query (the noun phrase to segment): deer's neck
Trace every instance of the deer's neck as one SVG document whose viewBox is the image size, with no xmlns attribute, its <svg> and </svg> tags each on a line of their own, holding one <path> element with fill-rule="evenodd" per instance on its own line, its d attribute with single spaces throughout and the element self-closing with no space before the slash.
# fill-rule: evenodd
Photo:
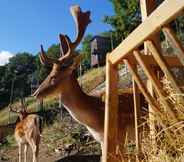
<svg viewBox="0 0 184 162">
<path fill-rule="evenodd" d="M 78 83 L 77 79 L 76 79 L 73 74 L 69 80 L 68 80 L 66 85 L 62 90 L 61 94 L 61 98 L 62 102 L 66 108 L 74 118 L 85 125 L 90 126 L 88 127 L 100 130 L 98 129 L 103 129 L 104 114 L 103 109 L 104 105 L 101 100 L 95 97 L 89 96 L 83 92 L 81 88 Z"/>
<path fill-rule="evenodd" d="M 67 79 L 66 83 L 63 88 L 62 86 L 61 95 L 61 99 L 64 105 L 68 108 L 73 110 L 78 109 L 79 106 L 83 103 L 83 99 L 89 98 L 91 96 L 86 95 L 83 91 L 78 83 L 78 82 L 74 75 L 73 75 L 68 79 Z"/>
</svg>

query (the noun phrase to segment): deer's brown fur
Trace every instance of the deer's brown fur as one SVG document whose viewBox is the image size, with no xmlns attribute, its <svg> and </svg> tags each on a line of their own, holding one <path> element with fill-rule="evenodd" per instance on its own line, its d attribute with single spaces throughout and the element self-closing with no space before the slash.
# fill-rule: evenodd
<svg viewBox="0 0 184 162">
<path fill-rule="evenodd" d="M 64 53 L 64 56 L 61 51 L 61 57 L 58 59 L 52 59 L 47 57 L 41 45 L 41 50 L 40 59 L 43 64 L 52 64 L 52 70 L 47 77 L 35 92 L 34 94 L 38 99 L 42 99 L 45 97 L 52 95 L 61 95 L 61 100 L 65 107 L 73 117 L 79 122 L 85 126 L 91 132 L 95 139 L 99 141 L 103 146 L 104 128 L 104 109 L 105 105 L 100 98 L 95 97 L 85 94 L 79 85 L 74 73 L 75 70 L 78 66 L 80 62 L 80 55 L 76 55 L 75 49 L 80 42 L 84 34 L 86 28 L 90 21 L 89 12 L 82 12 L 79 6 L 73 6 L 71 9 L 73 14 L 76 21 L 76 25 L 78 33 L 76 38 L 74 42 L 71 42 L 69 38 L 64 35 L 60 35 L 60 43 L 61 49 Z M 131 96 L 131 100 L 129 97 L 129 102 L 124 103 L 122 108 L 120 108 L 120 112 L 121 116 L 119 124 L 120 129 L 119 136 L 121 139 L 122 144 L 125 139 L 125 134 L 128 129 L 133 137 L 133 133 L 134 134 L 132 130 L 134 121 L 133 122 L 132 107 L 133 101 Z"/>
</svg>

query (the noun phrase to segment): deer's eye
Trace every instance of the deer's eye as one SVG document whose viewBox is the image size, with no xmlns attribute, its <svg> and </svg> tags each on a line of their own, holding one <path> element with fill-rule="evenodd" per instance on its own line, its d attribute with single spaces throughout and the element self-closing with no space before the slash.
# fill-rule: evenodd
<svg viewBox="0 0 184 162">
<path fill-rule="evenodd" d="M 67 68 L 73 64 L 73 60 L 68 60 L 62 64 L 60 68 L 62 70 Z"/>
</svg>

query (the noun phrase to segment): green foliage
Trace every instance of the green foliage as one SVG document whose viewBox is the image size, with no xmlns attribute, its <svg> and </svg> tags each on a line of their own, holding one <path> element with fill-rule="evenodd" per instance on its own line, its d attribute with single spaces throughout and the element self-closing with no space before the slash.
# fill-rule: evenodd
<svg viewBox="0 0 184 162">
<path fill-rule="evenodd" d="M 33 72 L 34 72 L 36 68 L 35 61 L 35 57 L 32 55 L 28 53 L 24 52 L 25 53 L 19 53 L 14 56 L 15 57 L 10 58 L 9 63 L 6 65 L 1 67 L 0 70 L 1 77 L 0 82 L 0 106 L 2 106 L 6 105 L 10 101 L 11 89 L 13 82 L 14 84 L 13 92 L 14 98 L 13 96 L 14 99 L 19 98 L 22 96 L 28 96 L 26 95 L 30 94 L 31 88 L 30 90 L 31 76 Z"/>
<path fill-rule="evenodd" d="M 179 17 L 173 22 L 173 25 L 174 29 L 181 40 L 184 41 L 184 31 L 183 33 L 184 29 L 184 16 L 183 15 Z"/>
<path fill-rule="evenodd" d="M 31 88 L 30 90 L 31 76 L 32 74 L 35 70 L 36 69 L 35 60 L 34 56 L 28 53 L 24 53 L 26 52 L 22 53 L 19 53 L 14 56 L 15 57 L 10 58 L 9 63 L 7 66 L 7 74 L 8 74 L 14 78 L 11 78 L 15 81 L 14 84 L 14 96 L 20 97 L 21 96 L 28 96 L 26 95 L 30 94 Z"/>
<path fill-rule="evenodd" d="M 140 13 L 140 9 L 139 4 L 137 0 L 109 0 L 112 4 L 114 8 L 115 15 L 111 16 L 105 16 L 103 21 L 106 23 L 111 25 L 113 29 L 112 34 L 115 46 L 117 46 L 122 40 L 126 38 L 129 33 L 138 26 L 138 25 L 141 21 Z"/>
<path fill-rule="evenodd" d="M 93 36 L 89 34 L 83 39 L 82 43 L 82 47 L 80 51 L 79 51 L 83 56 L 83 60 L 81 64 L 83 72 L 84 71 L 85 71 L 89 69 L 90 68 L 91 58 L 91 50 L 90 43 Z"/>
</svg>

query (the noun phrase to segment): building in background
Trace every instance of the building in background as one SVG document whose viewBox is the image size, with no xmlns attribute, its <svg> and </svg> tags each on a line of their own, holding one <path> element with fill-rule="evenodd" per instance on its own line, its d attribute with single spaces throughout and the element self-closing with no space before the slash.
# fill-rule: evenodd
<svg viewBox="0 0 184 162">
<path fill-rule="evenodd" d="M 110 48 L 110 38 L 101 36 L 94 36 L 91 40 L 91 45 L 90 43 L 91 49 L 91 67 L 97 67 L 105 65 L 106 57 L 106 55 Z"/>
</svg>

